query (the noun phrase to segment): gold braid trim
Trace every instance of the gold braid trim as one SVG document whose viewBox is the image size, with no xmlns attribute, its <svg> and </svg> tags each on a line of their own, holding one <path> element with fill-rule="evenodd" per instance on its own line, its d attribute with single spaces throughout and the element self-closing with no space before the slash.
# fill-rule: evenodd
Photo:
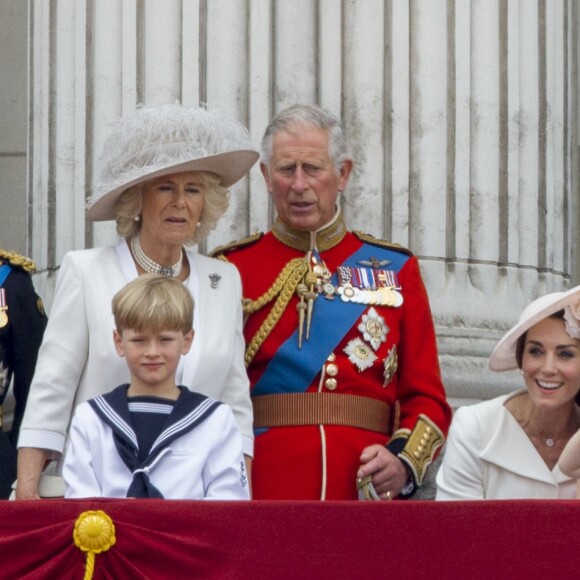
<svg viewBox="0 0 580 580">
<path fill-rule="evenodd" d="M 421 486 L 428 467 L 431 464 L 438 449 L 443 445 L 445 438 L 442 432 L 436 424 L 426 415 L 420 414 L 414 427 L 410 433 L 404 448 L 398 456 L 408 467 L 412 474 L 415 484 Z"/>
<path fill-rule="evenodd" d="M 278 322 L 291 299 L 298 285 L 308 271 L 308 265 L 303 258 L 296 258 L 287 263 L 271 287 L 260 297 L 254 301 L 244 298 L 243 309 L 245 314 L 252 314 L 278 296 L 276 301 L 270 312 L 246 348 L 245 361 L 246 367 L 248 367 L 262 345 Z"/>
<path fill-rule="evenodd" d="M 5 250 L 0 248 L 0 262 L 6 262 L 13 266 L 20 268 L 26 272 L 31 273 L 36 270 L 36 266 L 34 262 L 30 259 L 24 256 L 11 251 Z"/>
</svg>

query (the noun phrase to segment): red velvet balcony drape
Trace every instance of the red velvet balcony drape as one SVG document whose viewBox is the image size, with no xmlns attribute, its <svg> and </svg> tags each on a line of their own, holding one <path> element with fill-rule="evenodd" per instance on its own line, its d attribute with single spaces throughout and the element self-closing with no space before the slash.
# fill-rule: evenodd
<svg viewBox="0 0 580 580">
<path fill-rule="evenodd" d="M 361 578 L 455 578 L 499 580 L 505 578 L 580 578 L 580 559 L 577 544 L 580 537 L 580 501 L 536 501 L 434 502 L 430 501 L 356 502 L 203 502 L 150 500 L 47 500 L 36 502 L 0 502 L 0 579 L 83 579 L 87 555 L 74 545 L 73 530 L 78 516 L 85 511 L 102 510 L 112 519 L 116 530 L 116 543 L 109 550 L 95 556 L 94 579 L 147 578 L 151 579 L 212 578 L 258 579 L 281 578 L 329 578 L 333 580 Z"/>
</svg>

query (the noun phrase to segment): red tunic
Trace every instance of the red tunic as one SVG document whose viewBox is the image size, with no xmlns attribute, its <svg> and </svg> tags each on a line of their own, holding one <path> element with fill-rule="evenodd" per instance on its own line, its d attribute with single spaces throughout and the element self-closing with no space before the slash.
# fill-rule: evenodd
<svg viewBox="0 0 580 580">
<path fill-rule="evenodd" d="M 374 308 L 386 325 L 385 339 L 373 352 L 376 357 L 371 367 L 361 370 L 345 350 L 351 339 L 365 340 L 359 326 L 363 316 L 357 319 L 329 356 L 338 371 L 334 377 L 337 383 L 326 383 L 327 373 L 321 379 L 322 367 L 310 384 L 290 386 L 293 391 L 323 392 L 329 396 L 336 394 L 354 394 L 400 405 L 399 449 L 403 447 L 415 425 L 420 414 L 424 415 L 446 435 L 451 417 L 440 375 L 434 328 L 428 300 L 417 260 L 406 252 L 398 277 L 404 302 L 399 308 L 377 305 L 364 307 L 364 315 Z M 388 444 L 389 436 L 374 431 L 346 426 L 310 426 L 274 427 L 256 431 L 254 457 L 252 473 L 254 499 L 357 499 L 356 476 L 362 450 L 372 444 Z M 305 252 L 288 246 L 269 232 L 256 242 L 223 250 L 222 255 L 237 266 L 241 274 L 244 298 L 256 300 L 270 288 L 286 264 L 296 258 L 304 257 Z M 298 320 L 296 305 L 299 300 L 295 292 L 293 298 L 249 365 L 248 372 L 252 390 L 282 344 L 296 331 Z M 365 244 L 355 234 L 347 232 L 338 244 L 319 253 L 329 271 L 333 272 Z M 244 332 L 248 345 L 276 301 L 272 301 L 248 317 Z M 390 381 L 386 382 L 384 361 L 395 344 L 398 356 L 398 370 Z M 300 353 L 318 347 L 313 341 L 304 339 L 295 364 L 300 365 Z M 350 303 L 340 302 L 340 309 L 353 307 Z M 318 296 L 314 303 L 314 310 L 324 297 Z M 369 249 L 365 262 L 372 258 L 372 245 Z"/>
</svg>

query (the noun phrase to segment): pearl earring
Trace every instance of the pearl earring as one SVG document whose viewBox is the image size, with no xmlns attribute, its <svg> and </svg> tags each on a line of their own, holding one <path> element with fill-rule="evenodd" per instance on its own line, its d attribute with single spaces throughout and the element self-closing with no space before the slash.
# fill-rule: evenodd
<svg viewBox="0 0 580 580">
<path fill-rule="evenodd" d="M 141 219 L 139 215 L 136 215 L 134 218 L 135 223 L 136 222 L 139 222 L 140 220 Z"/>
</svg>

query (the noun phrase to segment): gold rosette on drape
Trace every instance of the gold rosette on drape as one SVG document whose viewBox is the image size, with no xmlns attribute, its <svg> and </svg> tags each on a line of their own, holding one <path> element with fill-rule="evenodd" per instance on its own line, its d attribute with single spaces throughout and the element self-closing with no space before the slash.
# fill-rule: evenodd
<svg viewBox="0 0 580 580">
<path fill-rule="evenodd" d="M 111 518 L 104 511 L 98 510 L 96 511 L 84 511 L 76 520 L 73 534 L 73 538 L 76 546 L 81 550 L 87 553 L 86 569 L 84 579 L 90 580 L 94 574 L 95 554 L 107 551 L 116 543 L 115 527 Z"/>
</svg>

